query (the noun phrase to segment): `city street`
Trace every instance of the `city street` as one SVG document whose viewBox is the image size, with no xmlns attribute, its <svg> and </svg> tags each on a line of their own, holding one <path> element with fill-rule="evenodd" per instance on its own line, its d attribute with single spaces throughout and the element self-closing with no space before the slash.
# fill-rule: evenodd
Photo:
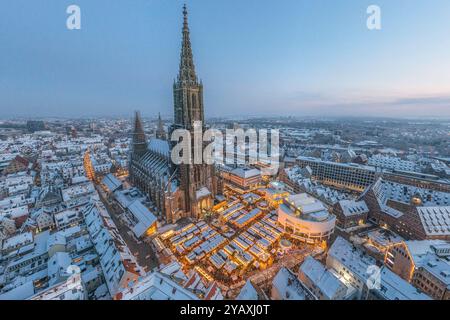
<svg viewBox="0 0 450 320">
<path fill-rule="evenodd" d="M 136 239 L 134 235 L 130 229 L 123 221 L 120 217 L 123 212 L 121 208 L 114 202 L 110 203 L 107 199 L 103 191 L 100 187 L 96 186 L 102 201 L 109 213 L 121 235 L 124 240 L 132 253 L 136 258 L 139 265 L 143 267 L 146 272 L 148 272 L 159 265 L 158 259 L 152 248 L 152 246 L 144 241 Z"/>
</svg>

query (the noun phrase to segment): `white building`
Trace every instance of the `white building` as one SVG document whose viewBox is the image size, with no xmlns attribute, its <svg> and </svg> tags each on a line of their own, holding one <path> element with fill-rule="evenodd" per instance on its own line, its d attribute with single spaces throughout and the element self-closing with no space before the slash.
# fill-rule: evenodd
<svg viewBox="0 0 450 320">
<path fill-rule="evenodd" d="M 279 270 L 279 271 L 272 281 L 271 299 L 276 300 L 316 300 L 317 298 L 313 295 L 311 291 L 302 284 L 294 273 L 290 270 L 284 267 Z"/>
<path fill-rule="evenodd" d="M 137 282 L 131 287 L 117 293 L 114 298 L 116 300 L 199 300 L 199 298 L 192 292 L 186 289 L 170 278 L 166 275 L 159 272 L 154 272 L 149 274 L 144 278 Z"/>
<path fill-rule="evenodd" d="M 357 293 L 356 297 L 360 299 L 367 297 L 367 282 L 370 277 L 376 270 L 376 260 L 368 255 L 363 251 L 355 247 L 348 241 L 341 237 L 337 237 L 328 252 L 326 262 L 327 267 L 333 270 L 336 275 L 345 285 L 353 287 L 357 289 Z"/>
<path fill-rule="evenodd" d="M 109 292 L 113 296 L 118 292 L 128 286 L 131 282 L 135 281 L 145 273 L 137 263 L 126 244 L 120 235 L 114 223 L 103 205 L 99 202 L 95 202 L 87 207 L 84 213 L 85 220 L 91 239 L 100 258 L 100 262 Z"/>
<path fill-rule="evenodd" d="M 368 165 L 380 168 L 392 170 L 403 171 L 413 172 L 419 169 L 415 162 L 401 159 L 397 157 L 393 157 L 381 155 L 382 154 L 378 154 L 373 156 L 368 159 Z"/>
<path fill-rule="evenodd" d="M 348 289 L 346 285 L 341 282 L 334 274 L 326 269 L 321 263 L 310 256 L 308 256 L 300 267 L 299 270 L 299 280 L 320 300 L 341 300 L 346 299 Z"/>
<path fill-rule="evenodd" d="M 376 300 L 380 299 L 383 300 L 431 300 L 431 298 L 425 294 L 420 292 L 413 286 L 388 269 L 387 267 L 383 266 L 380 271 L 380 278 L 379 282 L 375 284 L 373 289 L 370 290 L 368 298 Z"/>
<path fill-rule="evenodd" d="M 65 281 L 57 284 L 48 288 L 29 298 L 29 300 L 87 300 L 87 294 L 84 287 L 81 276 L 78 274 L 74 274 L 69 278 Z"/>
<path fill-rule="evenodd" d="M 291 195 L 286 199 L 282 203 L 277 210 L 278 216 L 278 222 L 283 228 L 287 232 L 293 237 L 308 243 L 317 243 L 328 240 L 334 231 L 336 219 L 334 215 L 329 213 L 327 209 L 322 202 L 304 193 L 303 194 Z"/>
</svg>

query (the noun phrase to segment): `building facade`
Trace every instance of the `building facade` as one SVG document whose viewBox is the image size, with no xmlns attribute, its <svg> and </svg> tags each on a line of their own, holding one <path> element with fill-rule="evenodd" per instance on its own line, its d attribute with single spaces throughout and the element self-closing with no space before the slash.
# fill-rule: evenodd
<svg viewBox="0 0 450 320">
<path fill-rule="evenodd" d="M 344 189 L 361 192 L 375 181 L 377 173 L 374 167 L 360 165 L 352 163 L 341 163 L 326 161 L 317 158 L 305 157 L 301 156 L 296 159 L 296 164 L 303 168 L 310 167 L 312 171 L 312 178 L 324 184 Z"/>
<path fill-rule="evenodd" d="M 328 212 L 322 202 L 304 193 L 297 195 L 291 195 L 283 201 L 283 203 L 277 208 L 278 218 L 278 222 L 286 232 L 296 239 L 309 243 L 320 243 L 323 241 L 328 241 L 333 233 L 335 227 L 336 217 Z"/>
<path fill-rule="evenodd" d="M 157 207 L 159 215 L 169 223 L 174 222 L 183 217 L 190 217 L 196 219 L 201 218 L 203 214 L 212 208 L 215 191 L 214 166 L 206 164 L 195 164 L 189 163 L 173 164 L 170 157 L 175 144 L 164 139 L 162 121 L 159 122 L 157 137 L 147 143 L 142 122 L 138 113 L 136 113 L 132 141 L 130 160 L 130 181 L 147 194 Z M 188 130 L 192 138 L 195 124 L 200 123 L 205 130 L 204 118 L 203 85 L 196 75 L 190 39 L 187 9 L 184 5 L 183 15 L 182 41 L 179 72 L 173 86 L 174 108 L 174 122 L 170 129 L 169 134 L 178 129 Z M 194 154 L 193 142 L 191 144 L 191 154 Z"/>
</svg>

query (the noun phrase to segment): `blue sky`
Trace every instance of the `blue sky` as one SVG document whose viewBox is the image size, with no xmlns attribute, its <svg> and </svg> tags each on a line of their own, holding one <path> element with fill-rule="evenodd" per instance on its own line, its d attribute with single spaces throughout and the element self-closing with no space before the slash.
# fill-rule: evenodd
<svg viewBox="0 0 450 320">
<path fill-rule="evenodd" d="M 192 43 L 198 75 L 204 82 L 206 116 L 264 115 L 331 116 L 450 117 L 450 0 L 371 0 L 278 0 L 70 0 L 2 0 L 0 14 L 0 116 L 128 116 L 137 108 L 146 116 L 153 116 L 160 112 L 167 117 L 172 115 L 172 84 L 177 72 L 181 39 L 182 6 L 185 1 L 188 5 Z M 82 30 L 69 31 L 66 27 L 66 7 L 71 4 L 80 5 L 82 15 Z M 382 31 L 369 31 L 366 26 L 366 9 L 371 3 L 381 6 Z"/>
</svg>

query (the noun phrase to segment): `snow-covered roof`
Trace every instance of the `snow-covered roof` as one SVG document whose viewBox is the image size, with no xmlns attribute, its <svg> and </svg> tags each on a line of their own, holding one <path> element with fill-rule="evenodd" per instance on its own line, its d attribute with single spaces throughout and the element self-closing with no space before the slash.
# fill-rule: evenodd
<svg viewBox="0 0 450 320">
<path fill-rule="evenodd" d="M 446 284 L 447 288 L 450 288 L 450 262 L 447 260 L 441 259 L 434 254 L 428 253 L 422 258 L 420 266 L 426 270 L 442 282 Z"/>
<path fill-rule="evenodd" d="M 430 236 L 445 235 L 450 235 L 450 206 L 443 206 L 439 207 L 418 207 L 417 210 L 426 234 Z"/>
<path fill-rule="evenodd" d="M 198 200 L 208 196 L 212 194 L 211 193 L 207 187 L 203 187 L 199 189 L 196 192 L 196 199 Z"/>
<path fill-rule="evenodd" d="M 327 209 L 321 201 L 305 193 L 301 193 L 303 194 L 290 195 L 284 203 L 280 206 L 280 210 L 295 217 L 299 217 L 304 220 L 317 221 L 323 221 L 335 218 L 334 216 L 329 213 Z"/>
<path fill-rule="evenodd" d="M 282 267 L 274 278 L 272 282 L 272 286 L 276 289 L 279 295 L 282 300 L 315 300 L 314 295 L 302 284 L 294 273 L 288 269 L 284 267 Z"/>
<path fill-rule="evenodd" d="M 62 193 L 63 201 L 69 201 L 75 198 L 77 198 L 95 192 L 95 188 L 91 181 L 87 183 L 79 184 L 71 186 L 62 190 Z"/>
<path fill-rule="evenodd" d="M 110 173 L 103 178 L 102 182 L 109 190 L 109 192 L 113 192 L 115 191 L 122 186 L 122 185 L 121 181 L 117 179 L 114 175 Z"/>
<path fill-rule="evenodd" d="M 350 216 L 362 214 L 370 212 L 365 201 L 344 200 L 340 200 L 339 203 L 342 209 L 343 214 L 346 216 Z"/>
<path fill-rule="evenodd" d="M 120 288 L 122 278 L 125 271 L 139 276 L 145 273 L 138 264 L 135 258 L 126 244 L 109 214 L 104 206 L 101 202 L 96 202 L 89 205 L 85 211 L 83 212 L 88 231 L 97 252 L 100 257 L 100 263 L 105 276 L 106 283 L 109 291 L 113 296 Z M 115 264 L 117 268 L 110 268 L 110 264 Z M 121 271 L 123 271 L 121 276 Z"/>
<path fill-rule="evenodd" d="M 429 253 L 433 253 L 435 252 L 433 248 L 437 246 L 444 245 L 448 244 L 448 243 L 442 240 L 412 240 L 410 241 L 405 241 L 405 243 L 412 258 L 415 264 L 418 265 L 422 263 L 422 259 Z"/>
<path fill-rule="evenodd" d="M 170 157 L 170 146 L 168 141 L 160 139 L 155 138 L 151 138 L 148 144 L 148 146 L 149 150 L 162 155 L 166 157 Z"/>
<path fill-rule="evenodd" d="M 81 275 L 73 275 L 70 279 L 70 281 L 64 281 L 56 284 L 38 293 L 30 298 L 30 300 L 85 300 L 86 296 L 85 289 L 83 285 Z"/>
<path fill-rule="evenodd" d="M 131 188 L 133 189 L 128 189 L 121 191 L 117 190 L 114 194 L 115 198 L 123 208 L 128 208 L 131 204 L 137 200 L 144 200 L 145 196 L 136 188 Z"/>
<path fill-rule="evenodd" d="M 252 177 L 261 175 L 261 171 L 255 168 L 251 168 L 243 167 L 241 168 L 237 168 L 233 170 L 232 171 L 231 173 L 238 176 L 242 178 L 250 178 Z"/>
<path fill-rule="evenodd" d="M 197 296 L 160 272 L 154 272 L 142 278 L 131 287 L 126 289 L 115 296 L 115 299 L 120 300 L 200 300 Z"/>
<path fill-rule="evenodd" d="M 300 193 L 302 194 L 290 195 L 288 198 L 288 202 L 293 204 L 296 208 L 300 209 L 303 214 L 309 214 L 315 212 L 326 210 L 326 209 L 323 203 L 315 198 L 310 196 L 309 195 L 305 193 Z"/>
<path fill-rule="evenodd" d="M 64 275 L 68 275 L 68 267 L 72 264 L 72 260 L 67 252 L 57 252 L 51 257 L 50 257 L 47 263 L 49 280 L 50 285 L 53 285 L 60 281 L 60 277 Z"/>
<path fill-rule="evenodd" d="M 5 293 L 0 295 L 0 300 L 24 300 L 30 297 L 35 294 L 33 282 L 29 281 L 22 284 Z"/>
<path fill-rule="evenodd" d="M 16 207 L 8 209 L 2 209 L 0 213 L 0 217 L 3 216 L 9 216 L 12 218 L 16 218 L 27 215 L 29 214 L 29 210 L 27 205 L 23 205 L 25 206 Z"/>
<path fill-rule="evenodd" d="M 375 288 L 379 295 L 383 296 L 387 300 L 432 300 L 429 296 L 420 292 L 413 286 L 409 283 L 384 266 L 385 267 L 381 267 L 379 288 Z"/>
<path fill-rule="evenodd" d="M 65 246 L 66 244 L 66 238 L 63 232 L 58 232 L 51 235 L 50 235 L 47 241 L 47 250 L 50 250 L 53 246 L 57 245 L 61 245 Z"/>
<path fill-rule="evenodd" d="M 186 275 L 182 270 L 182 266 L 178 261 L 174 261 L 164 266 L 158 270 L 162 273 L 167 275 L 184 281 L 188 280 L 187 276 Z"/>
<path fill-rule="evenodd" d="M 410 161 L 401 159 L 397 157 L 384 156 L 379 154 L 373 156 L 368 159 L 368 164 L 375 167 L 379 167 L 393 170 L 414 171 L 419 169 L 415 162 Z"/>
<path fill-rule="evenodd" d="M 26 233 L 21 233 L 7 239 L 3 240 L 2 249 L 3 250 L 8 250 L 16 248 L 33 242 L 33 234 L 30 232 L 24 232 Z"/>
<path fill-rule="evenodd" d="M 310 256 L 308 256 L 300 267 L 300 271 L 311 280 L 320 291 L 329 299 L 333 299 L 339 291 L 346 290 L 346 286 L 333 274 L 326 269 L 321 263 Z"/>
<path fill-rule="evenodd" d="M 386 180 L 379 178 L 376 182 L 373 187 L 374 192 L 381 203 L 382 204 L 386 204 L 387 200 L 390 200 L 407 204 L 411 203 L 412 198 L 418 197 L 420 198 L 421 206 L 427 207 L 446 206 L 450 206 L 450 193 L 424 188 L 417 187 Z"/>
<path fill-rule="evenodd" d="M 259 300 L 259 296 L 257 291 L 252 284 L 250 280 L 247 280 L 246 284 L 244 286 L 236 298 L 236 300 Z"/>
<path fill-rule="evenodd" d="M 370 276 L 367 272 L 369 266 L 376 265 L 376 260 L 361 250 L 356 248 L 352 244 L 342 237 L 338 236 L 330 248 L 327 255 L 339 261 L 343 265 L 350 271 L 356 275 L 361 279 L 365 279 Z"/>
<path fill-rule="evenodd" d="M 132 229 L 132 230 L 138 238 L 142 236 L 156 221 L 157 219 L 153 213 L 147 208 L 138 200 L 135 200 L 132 204 L 128 206 L 128 209 L 133 216 L 139 221 Z"/>
</svg>

